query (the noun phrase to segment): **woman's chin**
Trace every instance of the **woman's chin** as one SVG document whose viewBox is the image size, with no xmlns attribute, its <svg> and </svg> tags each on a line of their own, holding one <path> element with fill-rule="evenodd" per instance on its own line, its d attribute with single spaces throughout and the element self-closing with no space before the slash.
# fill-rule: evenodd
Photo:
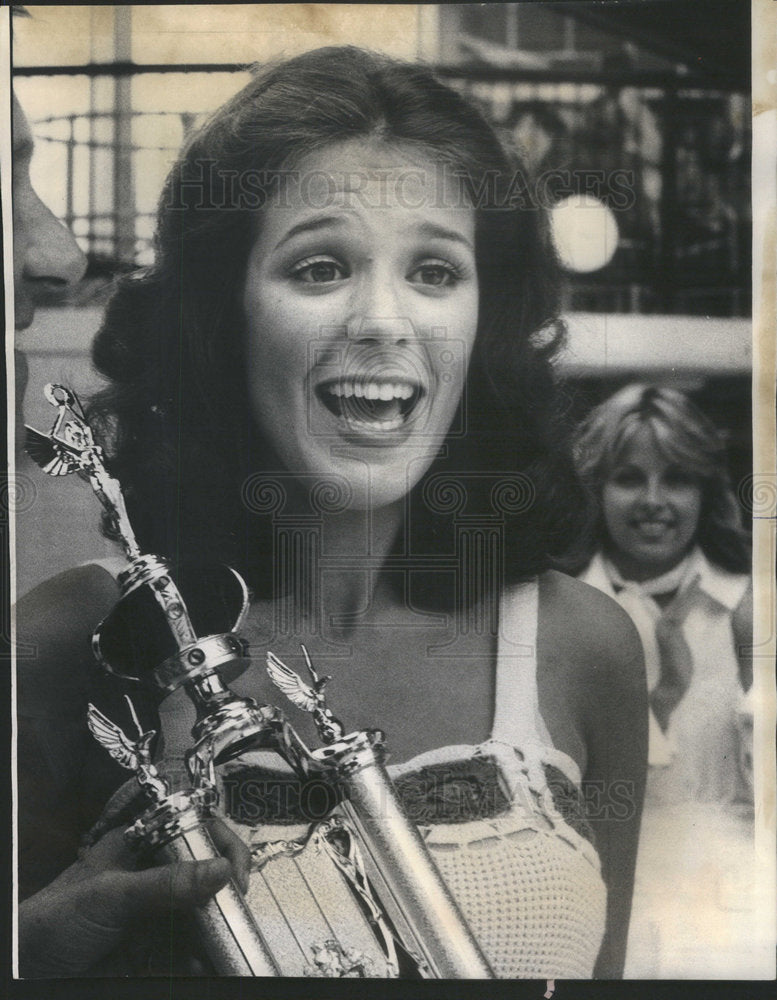
<svg viewBox="0 0 777 1000">
<path fill-rule="evenodd" d="M 350 495 L 350 510 L 379 510 L 393 505 L 402 500 L 413 488 L 418 478 L 412 471 L 406 457 L 399 461 L 387 461 L 383 463 L 366 463 L 354 469 L 355 462 L 348 462 L 348 469 L 338 468 L 336 474 L 343 477 L 348 484 Z"/>
<path fill-rule="evenodd" d="M 642 546 L 627 554 L 619 551 L 609 551 L 608 556 L 625 579 L 638 581 L 650 579 L 661 576 L 675 569 L 688 555 L 689 549 L 678 550 L 674 549 L 668 551 L 656 547 Z"/>
<path fill-rule="evenodd" d="M 442 440 L 433 440 L 429 437 L 415 442 L 412 437 L 393 446 L 383 442 L 378 445 L 342 441 L 335 443 L 329 442 L 323 447 L 312 449 L 306 448 L 294 463 L 289 462 L 286 467 L 293 470 L 300 483 L 315 482 L 321 496 L 330 494 L 348 498 L 343 507 L 352 510 L 375 510 L 395 504 L 409 494 L 430 467 L 439 451 Z"/>
</svg>

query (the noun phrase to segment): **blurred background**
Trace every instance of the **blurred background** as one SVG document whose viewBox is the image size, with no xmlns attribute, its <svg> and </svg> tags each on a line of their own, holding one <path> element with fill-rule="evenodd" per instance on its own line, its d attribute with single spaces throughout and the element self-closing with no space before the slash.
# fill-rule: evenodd
<svg viewBox="0 0 777 1000">
<path fill-rule="evenodd" d="M 114 276 L 151 262 L 154 209 L 166 174 L 189 131 L 249 80 L 249 67 L 323 45 L 351 43 L 430 63 L 449 83 L 473 96 L 539 179 L 529 193 L 552 209 L 557 244 L 565 269 L 564 307 L 570 342 L 561 365 L 573 420 L 629 380 L 657 380 L 689 391 L 727 436 L 735 483 L 751 472 L 751 396 L 750 29 L 748 0 L 647 0 L 638 4 L 578 3 L 371 5 L 352 4 L 36 6 L 13 23 L 13 86 L 30 120 L 36 143 L 32 181 L 45 202 L 74 232 L 89 261 L 87 276 L 68 305 L 40 310 L 33 326 L 18 337 L 32 368 L 24 415 L 30 424 L 48 430 L 53 412 L 40 393 L 46 380 L 64 381 L 86 395 L 97 384 L 87 354 Z M 18 512 L 18 594 L 55 571 L 114 551 L 96 532 L 97 508 L 79 482 L 42 483 L 40 475 L 28 469 L 34 501 Z"/>
</svg>

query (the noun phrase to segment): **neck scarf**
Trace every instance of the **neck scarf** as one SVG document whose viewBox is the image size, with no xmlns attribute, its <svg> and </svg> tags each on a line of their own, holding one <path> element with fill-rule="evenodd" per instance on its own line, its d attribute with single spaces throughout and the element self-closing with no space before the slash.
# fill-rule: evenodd
<svg viewBox="0 0 777 1000">
<path fill-rule="evenodd" d="M 655 626 L 662 613 L 662 609 L 654 598 L 658 595 L 672 593 L 681 588 L 686 581 L 693 558 L 692 552 L 671 570 L 657 577 L 641 582 L 625 580 L 608 558 L 603 558 L 603 565 L 618 602 L 630 616 L 640 636 L 644 652 L 648 693 L 652 692 L 660 680 L 661 667 L 660 656 L 655 634 Z M 651 710 L 649 714 L 649 742 L 648 763 L 653 766 L 668 766 L 674 755 L 675 749 L 660 727 Z"/>
<path fill-rule="evenodd" d="M 616 567 L 608 558 L 604 557 L 603 561 L 606 573 L 615 591 L 626 589 L 637 592 L 648 597 L 671 593 L 679 589 L 683 583 L 693 558 L 693 553 L 689 553 L 676 567 L 661 575 L 644 581 L 630 581 L 623 579 Z"/>
</svg>

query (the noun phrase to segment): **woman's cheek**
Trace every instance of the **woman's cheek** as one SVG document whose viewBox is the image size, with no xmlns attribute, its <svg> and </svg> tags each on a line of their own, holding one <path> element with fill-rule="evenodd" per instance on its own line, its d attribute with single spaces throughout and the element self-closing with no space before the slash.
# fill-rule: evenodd
<svg viewBox="0 0 777 1000">
<path fill-rule="evenodd" d="M 468 354 L 474 343 L 477 327 L 478 311 L 477 290 L 470 290 L 465 296 L 451 298 L 444 313 L 443 320 L 447 332 L 454 337 L 461 340 L 466 349 Z M 438 329 L 440 325 L 439 320 L 437 324 L 430 324 Z"/>
<path fill-rule="evenodd" d="M 624 508 L 632 501 L 629 492 L 613 485 L 606 485 L 602 495 L 602 504 L 605 514 L 615 514 Z"/>
</svg>

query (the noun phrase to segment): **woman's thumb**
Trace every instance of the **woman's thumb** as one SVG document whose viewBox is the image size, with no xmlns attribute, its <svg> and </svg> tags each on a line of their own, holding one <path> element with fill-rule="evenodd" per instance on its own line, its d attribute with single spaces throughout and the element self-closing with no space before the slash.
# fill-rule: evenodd
<svg viewBox="0 0 777 1000">
<path fill-rule="evenodd" d="M 228 882 L 231 874 L 230 862 L 224 858 L 214 858 L 206 860 L 179 862 L 140 871 L 122 873 L 123 894 L 130 908 L 136 912 L 141 912 L 147 908 L 185 907 L 203 904 Z"/>
</svg>

